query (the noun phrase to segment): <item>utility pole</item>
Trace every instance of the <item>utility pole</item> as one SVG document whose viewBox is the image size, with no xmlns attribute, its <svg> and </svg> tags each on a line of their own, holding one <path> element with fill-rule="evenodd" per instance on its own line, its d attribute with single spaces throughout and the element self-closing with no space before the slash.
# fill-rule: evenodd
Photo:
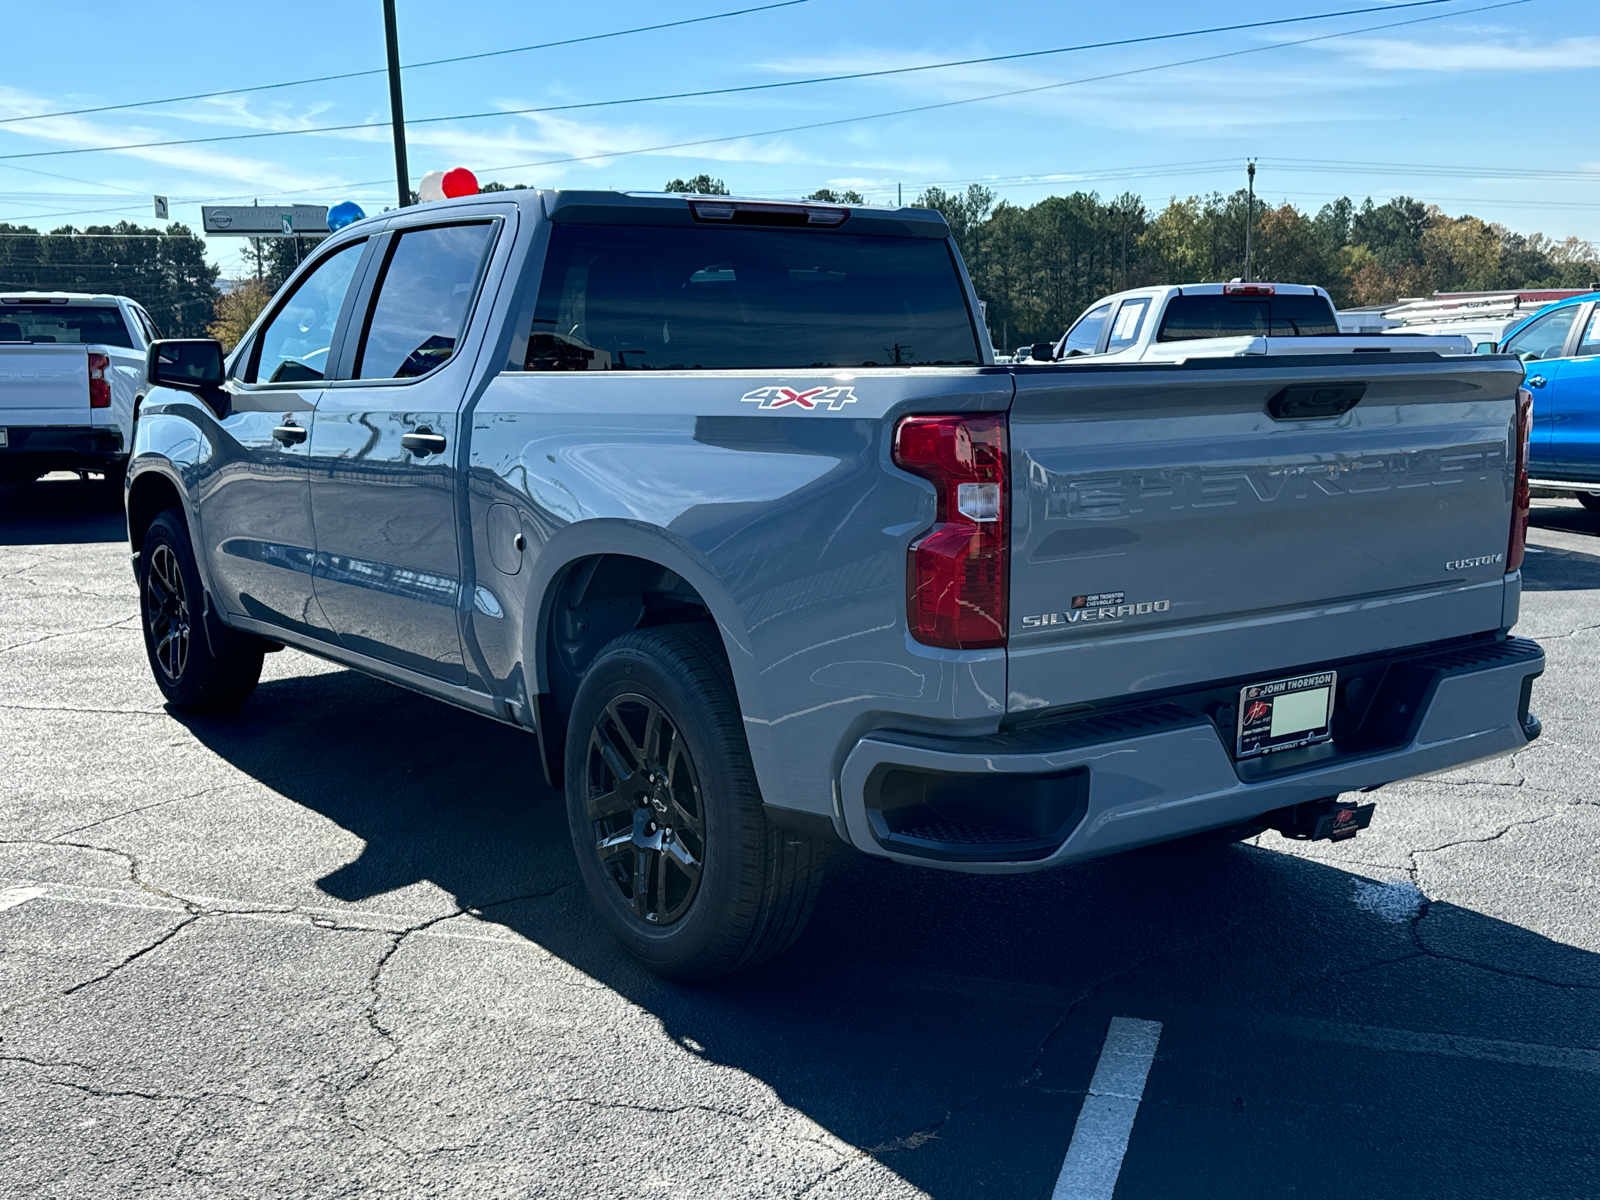
<svg viewBox="0 0 1600 1200">
<path fill-rule="evenodd" d="M 410 204 L 410 194 L 402 98 L 395 5 L 395 0 L 383 0 L 388 74 L 399 208 Z"/>
<path fill-rule="evenodd" d="M 1245 249 L 1244 282 L 1251 282 L 1253 278 L 1252 271 L 1253 265 L 1253 222 L 1254 200 L 1254 180 L 1256 172 L 1255 159 L 1249 159 L 1247 165 L 1248 189 Z"/>
<path fill-rule="evenodd" d="M 897 206 L 903 206 L 903 201 L 902 184 L 897 183 Z"/>
</svg>

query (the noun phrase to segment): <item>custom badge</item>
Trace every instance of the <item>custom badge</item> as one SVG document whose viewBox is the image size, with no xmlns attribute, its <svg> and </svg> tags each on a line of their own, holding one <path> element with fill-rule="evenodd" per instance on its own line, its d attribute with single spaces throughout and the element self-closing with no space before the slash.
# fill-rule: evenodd
<svg viewBox="0 0 1600 1200">
<path fill-rule="evenodd" d="M 799 390 L 786 386 L 774 386 L 755 389 L 747 393 L 741 398 L 743 402 L 756 403 L 760 409 L 779 409 L 792 407 L 799 410 L 808 411 L 825 408 L 836 411 L 857 400 L 852 386 L 822 386 Z"/>
</svg>

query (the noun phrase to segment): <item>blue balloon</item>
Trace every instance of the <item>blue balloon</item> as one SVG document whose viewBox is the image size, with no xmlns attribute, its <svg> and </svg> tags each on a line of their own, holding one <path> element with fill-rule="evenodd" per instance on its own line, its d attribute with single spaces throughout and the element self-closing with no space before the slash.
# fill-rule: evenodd
<svg viewBox="0 0 1600 1200">
<path fill-rule="evenodd" d="M 363 219 L 366 215 L 363 209 L 352 201 L 345 201 L 331 208 L 327 215 L 327 222 L 330 232 L 335 232 L 359 220 Z"/>
</svg>

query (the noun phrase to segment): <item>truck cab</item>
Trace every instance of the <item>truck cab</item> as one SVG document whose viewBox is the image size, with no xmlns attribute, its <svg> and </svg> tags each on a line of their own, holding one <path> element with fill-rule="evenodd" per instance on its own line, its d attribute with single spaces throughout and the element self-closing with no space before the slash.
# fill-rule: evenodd
<svg viewBox="0 0 1600 1200">
<path fill-rule="evenodd" d="M 1428 350 L 1444 353 L 1468 353 L 1473 345 L 1462 337 L 1421 338 L 1414 335 L 1341 334 L 1337 312 L 1326 290 L 1307 284 L 1231 281 L 1138 288 L 1113 295 L 1093 304 L 1052 347 L 1035 346 L 1035 360 L 1110 363 L 1180 361 L 1197 356 L 1210 357 L 1267 354 L 1318 354 L 1361 351 Z"/>
</svg>

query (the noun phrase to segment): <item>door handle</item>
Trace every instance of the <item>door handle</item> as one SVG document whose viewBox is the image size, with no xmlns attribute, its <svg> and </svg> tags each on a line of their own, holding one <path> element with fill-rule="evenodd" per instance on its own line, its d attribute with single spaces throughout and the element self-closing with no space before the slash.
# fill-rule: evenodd
<svg viewBox="0 0 1600 1200">
<path fill-rule="evenodd" d="M 1546 386 L 1547 380 L 1541 375 L 1537 375 L 1530 377 L 1527 381 L 1528 385 L 1533 388 L 1542 388 Z"/>
<path fill-rule="evenodd" d="M 444 452 L 446 445 L 446 438 L 442 435 L 434 433 L 425 428 L 419 431 L 404 434 L 401 438 L 402 447 L 420 457 Z"/>
<path fill-rule="evenodd" d="M 292 423 L 276 426 L 272 431 L 272 437 L 280 443 L 286 446 L 295 445 L 305 442 L 309 432 L 305 427 Z"/>
</svg>

